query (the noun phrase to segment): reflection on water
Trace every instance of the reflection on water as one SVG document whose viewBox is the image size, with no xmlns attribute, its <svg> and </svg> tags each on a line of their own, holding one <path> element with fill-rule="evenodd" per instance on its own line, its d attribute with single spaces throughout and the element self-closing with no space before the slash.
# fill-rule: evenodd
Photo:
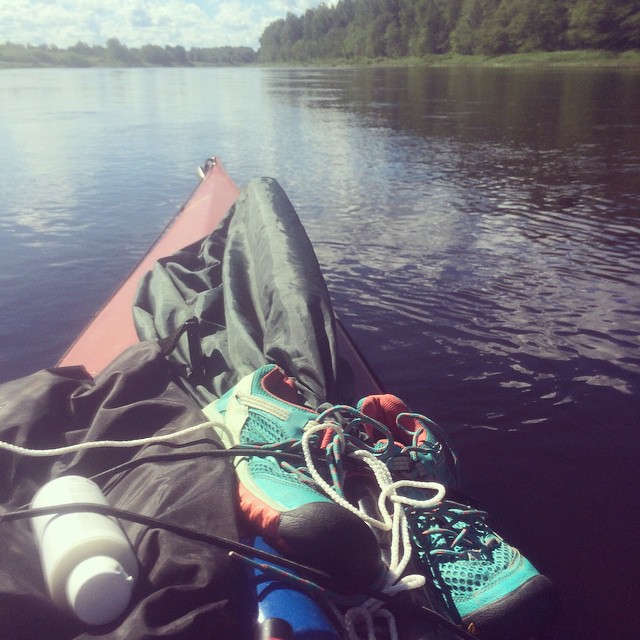
<svg viewBox="0 0 640 640">
<path fill-rule="evenodd" d="M 344 311 L 360 329 L 378 335 L 391 321 L 409 350 L 427 334 L 431 343 L 430 356 L 446 354 L 452 365 L 458 357 L 534 358 L 553 367 L 564 361 L 570 382 L 608 386 L 629 395 L 635 390 L 640 364 L 638 285 L 640 258 L 637 254 L 640 170 L 637 78 L 623 74 L 584 72 L 574 73 L 463 69 L 420 70 L 371 69 L 343 72 L 338 83 L 319 72 L 283 72 L 272 80 L 273 91 L 281 93 L 295 81 L 299 90 L 288 98 L 322 111 L 355 114 L 376 137 L 374 161 L 354 176 L 355 186 L 342 197 L 367 192 L 373 196 L 361 206 L 348 205 L 342 215 L 336 212 L 340 233 L 316 241 L 321 260 L 329 266 L 331 282 Z M 502 387 L 523 388 L 533 385 L 521 371 L 515 379 L 500 382 Z M 387 182 L 386 200 L 377 198 L 377 181 Z M 326 234 L 326 213 L 320 212 L 319 233 Z M 394 386 L 405 374 L 400 369 L 397 382 L 392 371 L 386 379 Z M 354 309 L 354 292 L 367 313 Z M 608 373 L 592 370 L 599 361 Z"/>
<path fill-rule="evenodd" d="M 260 174 L 278 177 L 299 212 L 314 244 L 337 309 L 388 387 L 447 427 L 460 451 L 468 487 L 492 513 L 494 523 L 560 585 L 564 607 L 562 638 L 633 637 L 630 598 L 637 577 L 625 559 L 637 555 L 631 541 L 637 472 L 640 375 L 640 79 L 636 72 L 579 70 L 413 69 L 204 69 L 3 71 L 0 75 L 0 156 L 0 290 L 4 310 L 0 327 L 0 376 L 5 379 L 51 364 L 193 188 L 193 166 L 215 152 L 240 184 Z M 593 612 L 610 611 L 605 621 Z"/>
<path fill-rule="evenodd" d="M 627 613 L 637 576 L 625 560 L 636 552 L 624 533 L 614 534 L 636 526 L 627 506 L 636 496 L 623 488 L 638 485 L 640 360 L 640 78 L 633 74 L 589 71 L 423 70 L 368 69 L 331 72 L 274 72 L 269 86 L 281 103 L 315 111 L 324 128 L 310 142 L 323 156 L 302 179 L 317 175 L 319 187 L 294 185 L 294 201 L 300 206 L 338 307 L 388 387 L 453 431 L 470 490 L 490 509 L 495 526 L 518 543 L 559 585 L 564 607 L 562 638 L 635 637 L 634 622 Z M 610 584 L 610 592 L 593 594 L 590 584 Z M 617 549 L 613 557 L 601 548 L 603 539 Z"/>
</svg>

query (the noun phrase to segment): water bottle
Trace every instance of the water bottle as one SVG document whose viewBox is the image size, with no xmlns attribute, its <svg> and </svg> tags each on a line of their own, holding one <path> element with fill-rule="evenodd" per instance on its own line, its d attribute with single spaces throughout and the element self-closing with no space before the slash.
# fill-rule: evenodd
<svg viewBox="0 0 640 640">
<path fill-rule="evenodd" d="M 112 622 L 122 614 L 129 604 L 138 570 L 138 564 L 128 539 L 115 519 L 100 514 L 85 512 L 65 513 L 33 517 L 31 523 L 38 545 L 45 581 L 53 601 L 60 606 L 72 610 L 80 620 L 90 625 L 100 625 Z M 78 476 L 65 476 L 50 481 L 37 492 L 31 503 L 31 508 L 48 507 L 79 503 L 108 504 L 99 487 L 91 480 Z"/>
</svg>

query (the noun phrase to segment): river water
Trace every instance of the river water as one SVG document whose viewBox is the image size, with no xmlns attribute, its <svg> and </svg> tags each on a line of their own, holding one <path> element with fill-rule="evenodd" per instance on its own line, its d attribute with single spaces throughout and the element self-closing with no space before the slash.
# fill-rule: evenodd
<svg viewBox="0 0 640 640">
<path fill-rule="evenodd" d="M 489 511 L 493 525 L 557 583 L 563 606 L 561 638 L 636 638 L 640 564 L 635 537 L 640 521 L 640 287 L 640 72 L 619 70 L 483 69 L 249 69 L 31 70 L 0 71 L 0 380 L 15 378 L 52 364 L 195 187 L 194 166 L 216 153 L 240 185 L 261 174 L 276 177 L 291 197 L 315 246 L 337 309 L 386 387 L 445 427 L 459 452 L 466 486 Z"/>
</svg>

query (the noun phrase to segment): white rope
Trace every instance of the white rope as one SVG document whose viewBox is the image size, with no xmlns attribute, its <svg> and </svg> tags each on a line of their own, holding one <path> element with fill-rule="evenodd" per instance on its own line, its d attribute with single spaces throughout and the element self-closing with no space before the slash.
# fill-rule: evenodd
<svg viewBox="0 0 640 640">
<path fill-rule="evenodd" d="M 382 592 L 391 595 L 403 591 L 422 587 L 426 582 L 425 576 L 420 574 L 402 575 L 411 561 L 412 549 L 409 527 L 404 507 L 409 506 L 422 509 L 432 508 L 442 501 L 446 491 L 441 483 L 408 480 L 394 481 L 387 465 L 369 451 L 359 450 L 349 453 L 350 457 L 357 458 L 369 466 L 380 489 L 378 508 L 381 519 L 374 518 L 349 502 L 324 480 L 317 470 L 310 449 L 310 439 L 313 434 L 331 428 L 336 434 L 343 452 L 345 447 L 344 429 L 338 423 L 332 423 L 329 427 L 325 424 L 312 421 L 305 426 L 301 443 L 306 466 L 313 479 L 331 499 L 356 515 L 371 526 L 386 532 L 390 532 L 390 544 L 391 552 Z M 390 640 L 397 640 L 398 636 L 395 620 L 392 614 L 382 607 L 382 603 L 374 598 L 370 598 L 359 606 L 350 608 L 343 617 L 343 626 L 349 640 L 362 640 L 356 629 L 356 623 L 361 620 L 366 627 L 367 640 L 375 640 L 374 618 L 382 618 L 386 620 Z M 434 496 L 419 500 L 400 495 L 397 490 L 406 487 L 434 491 Z M 387 502 L 392 502 L 393 510 L 390 514 Z"/>
<path fill-rule="evenodd" d="M 370 525 L 384 531 L 390 531 L 392 522 L 390 517 L 385 518 L 383 513 L 383 520 L 378 520 L 351 504 L 330 485 L 322 477 L 316 469 L 311 453 L 309 441 L 312 435 L 317 432 L 327 430 L 327 424 L 320 424 L 314 421 L 310 421 L 305 427 L 301 441 L 301 444 L 306 465 L 313 479 L 325 492 L 328 496 L 341 506 L 355 514 Z M 345 443 L 343 428 L 339 425 L 333 423 L 331 427 L 336 433 L 340 439 L 341 445 Z M 373 469 L 375 475 L 377 469 Z"/>
<path fill-rule="evenodd" d="M 377 618 L 381 618 L 387 623 L 388 636 L 389 640 L 398 640 L 399 637 L 394 616 L 387 610 L 380 606 L 375 609 L 366 608 L 366 604 L 350 608 L 346 613 L 343 620 L 343 626 L 347 634 L 348 640 L 361 640 L 361 636 L 356 629 L 356 625 L 359 620 L 363 622 L 366 628 L 366 640 L 376 640 L 374 621 Z"/>
<path fill-rule="evenodd" d="M 123 441 L 117 440 L 88 441 L 57 448 L 45 449 L 34 449 L 23 447 L 6 442 L 0 440 L 0 448 L 17 454 L 32 457 L 42 457 L 61 456 L 67 454 L 89 449 L 102 448 L 125 448 L 136 447 L 175 440 L 183 436 L 205 428 L 215 429 L 218 428 L 224 428 L 224 426 L 213 422 L 208 421 L 184 429 L 173 433 Z"/>
</svg>

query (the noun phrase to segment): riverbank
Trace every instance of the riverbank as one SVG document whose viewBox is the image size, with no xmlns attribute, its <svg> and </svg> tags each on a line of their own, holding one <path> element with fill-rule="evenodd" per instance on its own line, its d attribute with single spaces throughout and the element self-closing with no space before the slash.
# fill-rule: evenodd
<svg viewBox="0 0 640 640">
<path fill-rule="evenodd" d="M 145 67 L 238 66 L 257 62 L 257 52 L 249 47 L 233 47 L 229 46 L 205 48 L 191 48 L 188 52 L 183 46 L 169 46 L 145 45 L 140 48 L 129 48 L 121 43 L 115 38 L 110 38 L 105 46 L 98 45 L 90 46 L 81 42 L 64 50 L 54 45 L 26 45 L 9 42 L 0 45 L 0 68 L 46 68 L 50 67 L 71 68 L 84 68 L 103 67 L 110 68 Z"/>
<path fill-rule="evenodd" d="M 527 66 L 546 67 L 619 68 L 640 69 L 640 50 L 632 50 L 621 52 L 613 52 L 602 50 L 588 50 L 537 52 L 509 54 L 493 56 L 485 55 L 435 54 L 422 57 L 379 58 L 333 58 L 308 61 L 289 61 L 262 63 L 257 62 L 211 63 L 199 61 L 178 65 L 119 63 L 114 61 L 78 59 L 50 55 L 36 59 L 16 59 L 8 56 L 3 58 L 0 46 L 0 70 L 4 68 L 81 67 L 97 66 L 104 67 L 153 67 L 176 66 L 195 67 L 218 66 L 305 67 L 348 67 L 367 66 L 392 67 L 425 66 L 433 67 L 448 66 L 520 67 Z"/>
<path fill-rule="evenodd" d="M 542 67 L 568 67 L 623 68 L 640 69 L 640 50 L 633 50 L 622 52 L 612 52 L 601 50 L 576 50 L 574 51 L 562 51 L 519 53 L 493 56 L 483 55 L 436 54 L 421 57 L 382 58 L 330 59 L 316 61 L 309 63 L 279 63 L 283 66 L 345 66 L 432 66 L 474 66 L 507 67 L 533 66 Z M 276 66 L 271 64 L 263 66 Z"/>
<path fill-rule="evenodd" d="M 189 67 L 252 66 L 267 67 L 418 67 L 472 66 L 495 67 L 580 67 L 634 69 L 640 69 L 640 50 L 616 52 L 599 50 L 557 51 L 536 51 L 529 53 L 514 53 L 496 56 L 478 55 L 469 56 L 452 53 L 427 55 L 423 57 L 409 56 L 398 58 L 331 58 L 315 60 L 260 63 L 261 62 L 209 63 L 200 61 L 183 65 Z M 34 68 L 51 67 L 78 68 L 91 66 L 108 67 L 160 67 L 177 65 L 148 64 L 116 64 L 112 61 L 99 60 L 89 64 L 87 60 L 75 61 L 73 59 L 50 56 L 35 60 L 19 60 L 3 58 L 0 46 L 0 69 Z"/>
</svg>

